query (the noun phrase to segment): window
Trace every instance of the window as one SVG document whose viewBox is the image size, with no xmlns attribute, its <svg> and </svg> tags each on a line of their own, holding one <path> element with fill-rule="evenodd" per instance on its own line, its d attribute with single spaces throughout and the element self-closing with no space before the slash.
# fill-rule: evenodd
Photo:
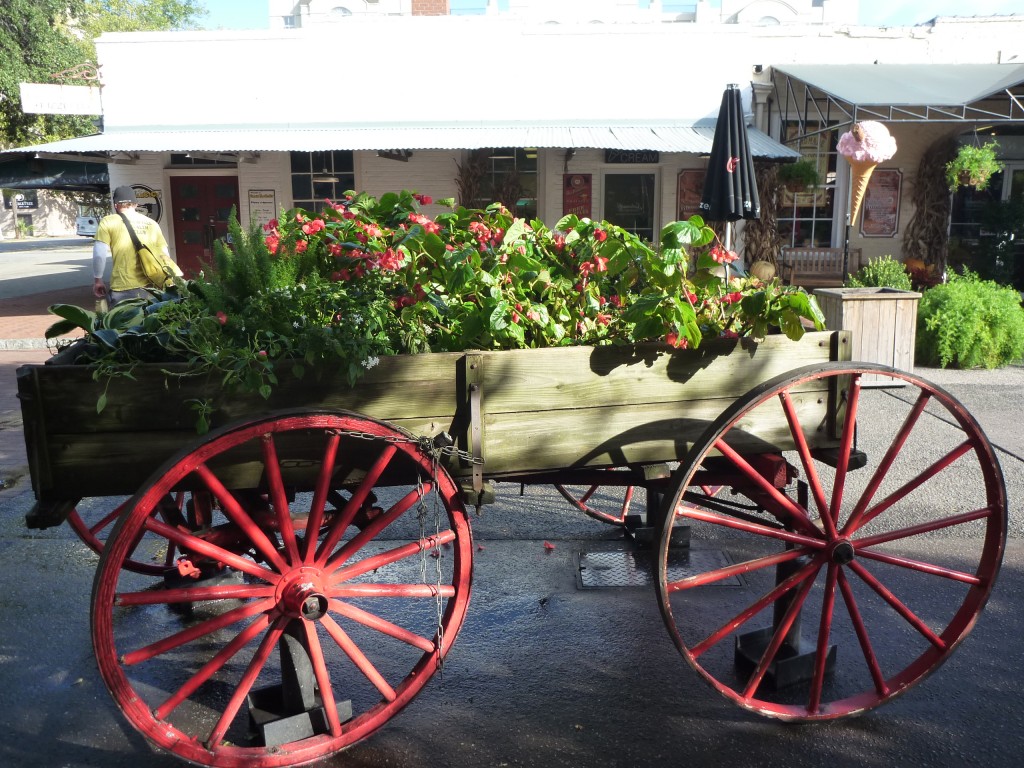
<svg viewBox="0 0 1024 768">
<path fill-rule="evenodd" d="M 311 210 L 321 210 L 326 207 L 326 199 L 336 201 L 341 199 L 345 192 L 355 188 L 354 169 L 354 153 L 349 150 L 306 152 L 291 152 L 291 181 L 293 205 Z"/>
<path fill-rule="evenodd" d="M 655 203 L 656 175 L 652 173 L 631 174 L 627 173 L 607 173 L 604 177 L 604 218 L 611 223 L 620 226 L 649 242 L 655 242 L 655 225 L 656 207 Z"/>
<path fill-rule="evenodd" d="M 809 247 L 833 247 L 833 241 L 837 151 L 838 132 L 834 129 L 828 129 L 795 141 L 789 140 L 798 134 L 798 126 L 794 123 L 787 123 L 784 127 L 784 143 L 799 150 L 804 157 L 817 165 L 820 182 L 818 187 L 801 192 L 782 190 L 778 214 L 779 231 L 786 246 Z"/>
<path fill-rule="evenodd" d="M 537 217 L 537 148 L 497 148 L 477 151 L 478 155 L 482 160 L 482 176 L 480 180 L 479 193 L 474 204 L 481 208 L 495 201 L 501 201 L 517 216 L 529 220 Z"/>
</svg>

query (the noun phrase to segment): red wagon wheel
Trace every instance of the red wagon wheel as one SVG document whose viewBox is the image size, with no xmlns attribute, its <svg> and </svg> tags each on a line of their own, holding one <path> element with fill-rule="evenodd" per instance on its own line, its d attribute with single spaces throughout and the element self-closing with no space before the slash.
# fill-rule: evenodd
<svg viewBox="0 0 1024 768">
<path fill-rule="evenodd" d="M 67 516 L 66 520 L 81 541 L 97 554 L 102 554 L 106 541 L 127 506 L 127 502 L 120 503 L 111 511 L 104 510 L 98 511 L 86 510 L 80 502 Z M 147 559 L 131 559 L 125 562 L 125 569 L 141 573 L 162 574 L 174 561 L 177 550 L 172 546 L 163 552 L 140 553 L 139 556 Z M 153 512 L 170 525 L 177 525 L 185 520 L 182 516 L 184 495 L 179 493 L 174 495 L 173 504 L 163 504 Z"/>
<path fill-rule="evenodd" d="M 470 594 L 472 544 L 468 521 L 455 483 L 418 442 L 388 425 L 348 414 L 305 413 L 275 417 L 218 432 L 167 464 L 138 493 L 106 543 L 93 587 L 92 636 L 101 676 L 129 721 L 153 744 L 197 765 L 251 768 L 305 764 L 343 749 L 372 734 L 412 700 L 440 665 L 462 625 Z M 153 513 L 174 487 L 206 503 L 207 518 L 199 527 L 169 526 Z M 141 547 L 172 546 L 181 554 L 176 566 L 160 578 L 124 569 Z M 327 505 L 328 495 L 346 500 L 341 510 Z"/>
<path fill-rule="evenodd" d="M 942 664 L 973 627 L 994 585 L 1004 549 L 1007 526 L 1006 493 L 996 454 L 977 423 L 953 396 L 917 376 L 870 364 L 835 363 L 801 369 L 763 384 L 729 407 L 697 442 L 684 466 L 662 537 L 658 565 L 659 600 L 669 631 L 684 657 L 713 688 L 743 708 L 781 720 L 821 720 L 857 714 L 899 696 Z M 708 503 L 687 489 L 724 474 L 750 500 L 745 507 Z M 789 486 L 756 467 L 755 454 L 769 451 L 767 444 L 792 447 L 782 455 L 806 485 Z M 693 542 L 688 564 L 671 559 L 667 535 L 673 523 L 689 523 Z M 835 425 L 821 420 L 823 402 L 839 406 Z M 866 388 L 866 377 L 893 386 Z M 830 431 L 834 439 L 827 448 L 821 442 Z"/>
</svg>

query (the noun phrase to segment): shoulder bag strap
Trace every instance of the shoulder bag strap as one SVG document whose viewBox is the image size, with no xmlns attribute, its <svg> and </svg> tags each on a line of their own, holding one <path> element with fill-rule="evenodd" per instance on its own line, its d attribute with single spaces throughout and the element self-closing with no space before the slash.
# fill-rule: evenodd
<svg viewBox="0 0 1024 768">
<path fill-rule="evenodd" d="M 135 248 L 137 252 L 143 248 L 150 250 L 147 246 L 141 243 L 135 231 L 126 215 L 122 212 L 118 212 L 125 225 Z"/>
</svg>

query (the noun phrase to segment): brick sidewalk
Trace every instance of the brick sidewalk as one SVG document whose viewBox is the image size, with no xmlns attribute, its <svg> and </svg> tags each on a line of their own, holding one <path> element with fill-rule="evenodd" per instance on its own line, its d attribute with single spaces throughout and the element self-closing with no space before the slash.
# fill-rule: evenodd
<svg viewBox="0 0 1024 768">
<path fill-rule="evenodd" d="M 46 330 L 60 318 L 48 312 L 48 306 L 61 303 L 72 304 L 92 310 L 95 305 L 95 300 L 91 292 L 91 285 L 84 286 L 0 300 L 0 350 L 11 350 L 39 348 L 44 350 L 47 346 L 44 336 Z"/>
</svg>

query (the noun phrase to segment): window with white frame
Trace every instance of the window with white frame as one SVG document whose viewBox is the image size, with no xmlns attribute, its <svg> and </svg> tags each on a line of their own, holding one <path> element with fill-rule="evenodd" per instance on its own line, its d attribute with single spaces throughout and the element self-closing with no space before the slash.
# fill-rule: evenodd
<svg viewBox="0 0 1024 768">
<path fill-rule="evenodd" d="M 788 123 L 784 125 L 784 143 L 802 153 L 804 159 L 816 164 L 820 181 L 817 186 L 800 191 L 781 190 L 778 217 L 778 227 L 785 246 L 808 247 L 832 247 L 835 227 L 835 204 L 838 130 L 828 127 L 818 132 L 810 131 L 805 124 L 803 138 L 794 141 L 799 132 L 799 126 L 795 123 Z"/>
</svg>

